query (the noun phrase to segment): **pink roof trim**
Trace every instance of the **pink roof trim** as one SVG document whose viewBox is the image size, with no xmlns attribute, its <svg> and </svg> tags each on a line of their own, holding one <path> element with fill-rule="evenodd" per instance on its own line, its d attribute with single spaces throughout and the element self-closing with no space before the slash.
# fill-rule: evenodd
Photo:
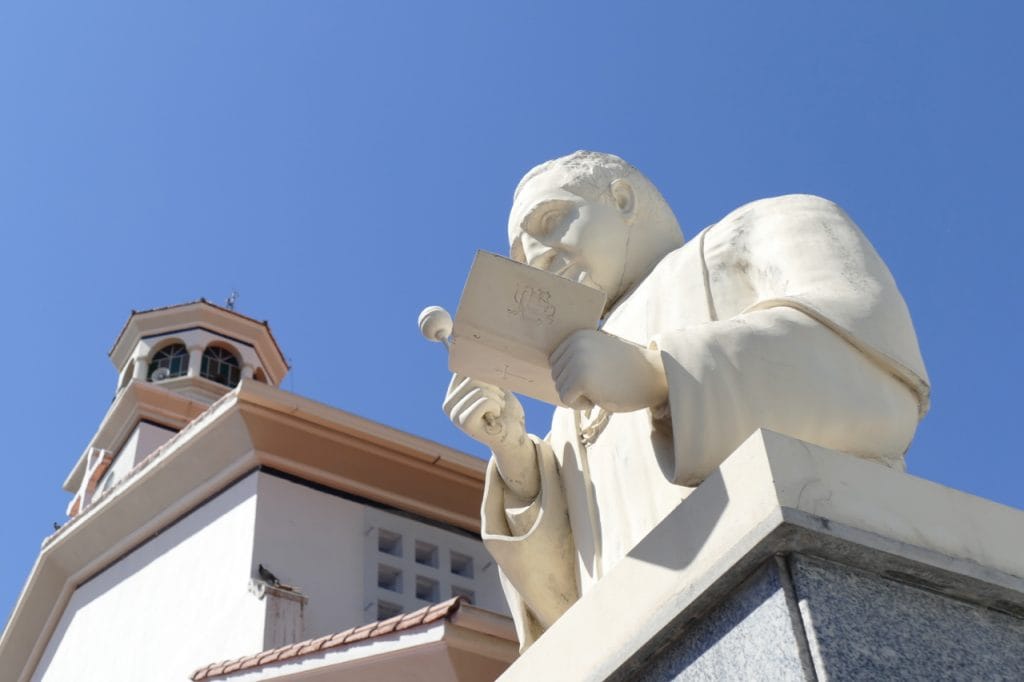
<svg viewBox="0 0 1024 682">
<path fill-rule="evenodd" d="M 210 664 L 194 672 L 190 679 L 197 682 L 239 671 L 260 667 L 267 664 L 304 656 L 315 652 L 344 647 L 362 641 L 447 619 L 454 615 L 463 601 L 463 597 L 454 597 L 446 601 L 425 607 L 410 613 L 356 627 L 337 633 L 303 641 L 244 657 Z"/>
</svg>

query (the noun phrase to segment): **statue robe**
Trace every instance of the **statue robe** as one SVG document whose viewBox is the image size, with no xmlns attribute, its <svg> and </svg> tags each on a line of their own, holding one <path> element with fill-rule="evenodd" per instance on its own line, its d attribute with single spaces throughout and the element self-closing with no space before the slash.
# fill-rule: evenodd
<svg viewBox="0 0 1024 682">
<path fill-rule="evenodd" d="M 535 440 L 542 489 L 535 500 L 521 500 L 505 488 L 492 458 L 487 473 L 482 511 L 482 538 L 499 565 L 521 644 L 525 648 L 660 521 L 756 429 L 761 427 L 902 469 L 903 456 L 928 405 L 928 381 L 909 314 L 890 272 L 859 229 L 837 205 L 815 196 L 793 195 L 757 201 L 739 208 L 669 255 L 607 315 L 602 330 L 662 352 L 669 388 L 668 403 L 655 409 L 608 415 L 598 408 L 584 414 L 557 407 L 548 438 Z"/>
</svg>

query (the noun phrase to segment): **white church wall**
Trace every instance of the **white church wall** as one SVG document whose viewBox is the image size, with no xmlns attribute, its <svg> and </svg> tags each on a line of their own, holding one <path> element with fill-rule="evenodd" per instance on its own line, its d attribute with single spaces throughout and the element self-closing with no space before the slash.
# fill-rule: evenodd
<svg viewBox="0 0 1024 682">
<path fill-rule="evenodd" d="M 253 560 L 253 574 L 261 563 L 282 583 L 296 589 L 308 598 L 303 612 L 304 638 L 313 638 L 395 615 L 390 608 L 407 613 L 458 594 L 470 597 L 475 605 L 501 613 L 508 613 L 495 565 L 479 539 L 358 502 L 267 472 L 261 472 Z M 381 588 L 389 570 L 398 572 L 397 582 Z M 399 546 L 388 548 L 387 538 L 398 538 Z M 276 629 L 268 623 L 268 637 Z"/>
<path fill-rule="evenodd" d="M 249 592 L 253 534 L 256 511 L 257 473 L 252 473 L 203 505 L 75 590 L 33 676 L 32 680 L 91 682 L 181 681 L 197 668 L 212 662 L 247 654 L 262 648 L 265 605 Z"/>
<path fill-rule="evenodd" d="M 271 571 L 282 583 L 298 590 L 308 598 L 303 612 L 304 632 L 301 638 L 310 638 L 340 631 L 375 619 L 364 619 L 362 598 L 363 546 L 362 505 L 339 496 L 262 471 L 259 475 L 259 496 L 257 506 L 255 539 L 252 557 L 252 571 L 255 576 L 259 563 Z M 268 624 L 268 636 L 276 629 Z"/>
</svg>

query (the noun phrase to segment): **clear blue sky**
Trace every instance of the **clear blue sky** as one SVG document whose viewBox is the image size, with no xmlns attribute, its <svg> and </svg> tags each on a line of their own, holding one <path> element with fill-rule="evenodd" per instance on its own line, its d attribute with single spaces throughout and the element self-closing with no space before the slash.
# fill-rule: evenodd
<svg viewBox="0 0 1024 682">
<path fill-rule="evenodd" d="M 505 222 L 515 182 L 533 164 L 584 147 L 617 153 L 638 166 L 661 187 L 689 235 L 751 199 L 791 192 L 819 193 L 844 205 L 886 259 L 910 307 L 933 384 L 933 403 L 907 459 L 911 473 L 1024 508 L 1024 462 L 1019 434 L 1024 326 L 1021 321 L 1022 210 L 1024 11 L 1011 2 L 694 2 L 690 3 L 394 2 L 25 2 L 0 4 L 0 292 L 5 385 L 0 413 L 5 484 L 0 498 L 0 615 L 7 615 L 54 520 L 64 520 L 63 480 L 109 407 L 117 376 L 105 355 L 130 311 L 206 297 L 221 303 L 236 288 L 240 312 L 269 321 L 294 369 L 284 388 L 479 455 L 484 453 L 447 423 L 439 408 L 447 380 L 443 352 L 418 336 L 415 317 L 425 304 L 455 305 L 475 249 L 505 252 Z M 546 432 L 544 407 L 529 406 L 532 429 Z"/>
</svg>

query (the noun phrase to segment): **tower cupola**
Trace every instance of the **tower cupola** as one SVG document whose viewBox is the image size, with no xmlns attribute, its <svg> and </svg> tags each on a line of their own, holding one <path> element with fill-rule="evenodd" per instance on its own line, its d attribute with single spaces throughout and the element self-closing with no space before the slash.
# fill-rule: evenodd
<svg viewBox="0 0 1024 682">
<path fill-rule="evenodd" d="M 110 357 L 119 373 L 116 396 L 102 423 L 64 483 L 65 490 L 75 494 L 68 508 L 68 516 L 76 516 L 99 496 L 147 464 L 147 458 L 216 401 L 246 380 L 278 387 L 289 368 L 266 322 L 261 322 L 201 299 L 195 302 L 132 313 L 110 351 Z"/>
<path fill-rule="evenodd" d="M 231 310 L 201 300 L 196 302 L 133 313 L 123 328 L 110 352 L 110 358 L 119 372 L 118 393 L 133 381 L 153 383 L 172 391 L 202 401 L 211 402 L 236 386 L 243 378 L 278 386 L 288 370 L 288 366 L 266 322 L 260 322 Z"/>
</svg>

